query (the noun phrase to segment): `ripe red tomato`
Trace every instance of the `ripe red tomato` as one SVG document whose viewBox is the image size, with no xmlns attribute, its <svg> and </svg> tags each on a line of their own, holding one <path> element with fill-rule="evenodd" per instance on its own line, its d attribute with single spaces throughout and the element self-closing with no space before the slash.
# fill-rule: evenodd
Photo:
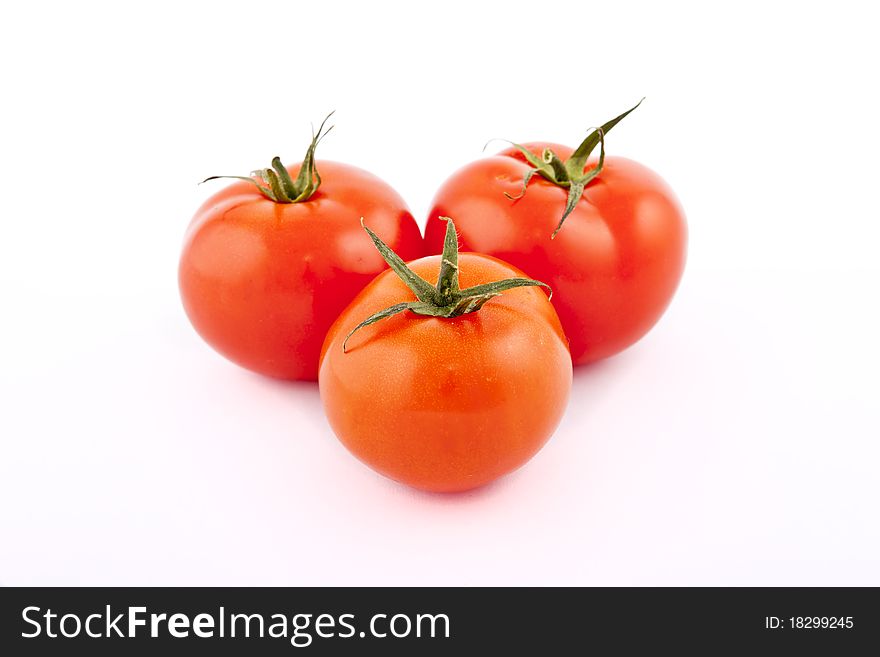
<svg viewBox="0 0 880 657">
<path fill-rule="evenodd" d="M 459 169 L 438 189 L 428 219 L 425 238 L 429 253 L 440 252 L 445 226 L 439 217 L 452 216 L 459 230 L 462 249 L 485 253 L 507 261 L 553 288 L 553 302 L 568 337 L 574 364 L 588 363 L 616 354 L 641 338 L 660 318 L 675 292 L 685 265 L 687 234 L 684 212 L 671 189 L 657 174 L 637 162 L 619 157 L 607 157 L 599 174 L 587 183 L 584 195 L 576 203 L 553 239 L 566 205 L 570 191 L 539 175 L 532 176 L 521 197 L 512 199 L 522 192 L 524 178 L 532 167 L 517 148 L 509 148 L 494 156 L 478 160 Z M 539 158 L 549 149 L 562 161 L 572 156 L 572 149 L 558 144 L 528 143 L 522 146 Z M 592 158 L 581 171 L 594 170 L 598 160 Z"/>
<path fill-rule="evenodd" d="M 460 491 L 481 486 L 523 465 L 544 445 L 561 419 L 570 391 L 573 370 L 561 326 L 546 293 L 532 287 L 513 287 L 527 281 L 516 268 L 489 256 L 467 253 L 457 263 L 462 289 L 507 279 L 496 292 L 438 304 L 421 304 L 394 271 L 386 271 L 362 291 L 332 326 L 322 349 L 319 386 L 328 420 L 339 439 L 355 456 L 383 475 L 417 488 L 438 492 Z M 435 280 L 441 271 L 441 260 L 456 262 L 446 254 L 409 262 L 410 270 L 423 279 Z M 438 294 L 444 288 L 442 275 L 436 287 L 423 283 Z M 457 316 L 442 316 L 454 306 L 464 313 Z"/>
<path fill-rule="evenodd" d="M 264 375 L 286 379 L 316 380 L 321 345 L 330 325 L 358 292 L 387 266 L 358 222 L 365 216 L 378 233 L 406 258 L 417 258 L 424 252 L 419 229 L 402 198 L 381 179 L 359 168 L 331 161 L 314 161 L 314 148 L 321 135 L 320 130 L 305 158 L 306 175 L 298 177 L 302 165 L 287 167 L 291 181 L 302 181 L 310 195 L 297 202 L 277 202 L 265 194 L 281 183 L 277 172 L 281 166 L 276 157 L 272 169 L 256 173 L 253 181 L 236 182 L 209 198 L 196 213 L 187 232 L 179 268 L 179 286 L 185 310 L 197 332 L 216 350 L 237 364 Z"/>
</svg>

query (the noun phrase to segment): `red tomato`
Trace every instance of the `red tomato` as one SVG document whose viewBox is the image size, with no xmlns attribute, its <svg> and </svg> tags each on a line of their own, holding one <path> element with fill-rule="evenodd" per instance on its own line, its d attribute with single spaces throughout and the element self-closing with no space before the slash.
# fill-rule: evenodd
<svg viewBox="0 0 880 657">
<path fill-rule="evenodd" d="M 399 304 L 419 305 L 410 290 L 393 271 L 386 271 L 364 289 L 331 327 L 322 351 L 319 384 L 326 415 L 337 436 L 355 456 L 383 475 L 417 488 L 439 492 L 460 491 L 481 486 L 523 465 L 542 447 L 557 426 L 567 402 L 572 380 L 571 362 L 561 325 L 546 294 L 533 287 L 518 287 L 490 297 L 478 310 L 454 317 L 429 316 L 400 308 Z M 462 254 L 459 260 L 461 288 L 522 276 L 521 272 L 500 260 L 479 254 Z M 409 262 L 410 269 L 424 279 L 435 280 L 441 267 L 441 255 Z M 390 306 L 398 313 L 355 331 L 343 352 L 345 337 L 367 318 Z"/>
<path fill-rule="evenodd" d="M 387 266 L 358 222 L 365 216 L 378 234 L 408 259 L 420 256 L 423 248 L 419 230 L 402 198 L 379 178 L 354 166 L 319 160 L 320 186 L 306 201 L 281 203 L 266 197 L 253 182 L 236 182 L 209 198 L 196 213 L 188 229 L 179 268 L 179 284 L 184 307 L 195 329 L 213 348 L 237 364 L 264 375 L 286 379 L 316 380 L 321 345 L 330 325 L 358 292 Z M 295 180 L 301 166 L 286 168 Z M 306 165 L 316 166 L 307 154 Z"/>
<path fill-rule="evenodd" d="M 508 148 L 497 155 L 475 161 L 454 173 L 437 191 L 425 230 L 428 253 L 440 252 L 445 226 L 439 216 L 452 216 L 459 230 L 462 248 L 493 255 L 516 266 L 552 287 L 554 304 L 570 342 L 571 355 L 575 364 L 589 363 L 618 353 L 641 338 L 661 317 L 676 289 L 685 265 L 687 233 L 684 213 L 672 190 L 658 175 L 635 161 L 618 157 L 605 157 L 603 170 L 587 184 L 585 192 L 552 240 L 567 203 L 568 190 L 534 174 L 520 199 L 506 198 L 520 194 L 524 177 L 531 167 L 516 148 Z M 558 144 L 530 143 L 522 145 L 539 157 L 547 147 L 563 160 L 571 155 L 572 149 Z M 589 171 L 597 162 L 591 158 L 584 170 Z"/>
</svg>

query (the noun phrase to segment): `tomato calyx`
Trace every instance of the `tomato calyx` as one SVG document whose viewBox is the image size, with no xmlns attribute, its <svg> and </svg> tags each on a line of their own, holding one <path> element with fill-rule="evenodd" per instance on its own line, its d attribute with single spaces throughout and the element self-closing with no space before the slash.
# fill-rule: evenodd
<svg viewBox="0 0 880 657">
<path fill-rule="evenodd" d="M 416 315 L 444 318 L 452 318 L 480 310 L 487 301 L 507 290 L 519 287 L 538 286 L 546 288 L 552 298 L 552 291 L 548 285 L 539 281 L 520 277 L 501 280 L 461 289 L 459 285 L 458 240 L 453 220 L 448 217 L 439 217 L 447 223 L 440 268 L 436 285 L 432 285 L 409 268 L 401 258 L 364 224 L 362 217 L 361 224 L 388 265 L 416 296 L 417 300 L 395 304 L 370 316 L 352 329 L 343 341 L 342 348 L 345 353 L 348 339 L 359 329 L 408 310 Z"/>
<path fill-rule="evenodd" d="M 511 200 L 517 200 L 525 195 L 528 184 L 534 175 L 538 174 L 555 185 L 569 190 L 565 208 L 559 223 L 551 236 L 552 240 L 561 229 L 565 220 L 574 209 L 584 193 L 587 184 L 601 173 L 604 164 L 605 154 L 604 137 L 612 128 L 641 104 L 643 97 L 635 106 L 599 127 L 593 129 L 565 162 L 549 148 L 545 148 L 540 155 L 533 153 L 520 144 L 510 142 L 525 158 L 532 168 L 524 175 L 521 192 L 515 196 L 505 192 L 505 196 Z M 600 154 L 596 166 L 585 172 L 586 162 L 596 147 L 600 146 Z"/>
<path fill-rule="evenodd" d="M 274 157 L 271 162 L 271 167 L 252 171 L 250 176 L 213 176 L 206 178 L 202 183 L 217 179 L 235 179 L 253 183 L 263 196 L 277 203 L 296 203 L 306 201 L 316 192 L 321 183 L 321 178 L 318 172 L 315 160 L 315 152 L 318 144 L 335 126 L 331 126 L 324 130 L 325 123 L 335 112 L 331 112 L 321 123 L 317 133 L 312 129 L 312 138 L 296 179 L 292 178 L 278 156 Z"/>
</svg>

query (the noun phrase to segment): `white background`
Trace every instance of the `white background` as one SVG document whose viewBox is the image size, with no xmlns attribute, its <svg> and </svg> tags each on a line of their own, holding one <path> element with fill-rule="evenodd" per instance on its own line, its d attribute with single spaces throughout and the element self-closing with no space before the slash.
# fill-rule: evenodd
<svg viewBox="0 0 880 657">
<path fill-rule="evenodd" d="M 149 3 L 133 8 L 122 3 L 5 3 L 0 20 L 2 83 L 0 246 L 0 582 L 7 584 L 510 584 L 880 584 L 878 273 L 878 47 L 869 3 L 736 3 L 732 6 L 510 1 L 501 3 Z M 608 137 L 609 152 L 636 158 L 661 173 L 676 189 L 688 213 L 691 233 L 689 263 L 678 296 L 657 328 L 626 354 L 576 372 L 571 406 L 554 438 L 526 468 L 483 490 L 455 496 L 421 494 L 378 477 L 343 450 L 323 418 L 315 385 L 268 381 L 225 362 L 200 341 L 183 315 L 176 288 L 176 264 L 184 230 L 196 206 L 220 184 L 196 186 L 208 174 L 245 173 L 279 154 L 288 162 L 303 156 L 310 124 L 336 108 L 336 127 L 318 155 L 359 165 L 383 177 L 405 197 L 422 226 L 434 189 L 457 167 L 479 156 L 488 137 L 578 143 L 588 128 L 616 115 L 645 95 L 648 100 Z"/>
</svg>

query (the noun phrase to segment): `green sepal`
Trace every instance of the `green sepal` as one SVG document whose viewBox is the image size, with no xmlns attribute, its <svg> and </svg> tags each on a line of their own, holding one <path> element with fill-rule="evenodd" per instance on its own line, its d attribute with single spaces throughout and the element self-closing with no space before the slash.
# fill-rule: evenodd
<svg viewBox="0 0 880 657">
<path fill-rule="evenodd" d="M 316 134 L 313 130 L 312 139 L 294 185 L 295 196 L 291 200 L 291 202 L 300 202 L 306 200 L 311 197 L 320 185 L 321 179 L 318 173 L 315 161 L 315 152 L 318 145 L 323 138 L 332 130 L 334 126 L 330 126 L 325 132 L 324 127 L 328 119 L 332 116 L 334 112 L 332 112 L 322 121 Z"/>
<path fill-rule="evenodd" d="M 437 289 L 412 271 L 401 258 L 370 229 L 365 225 L 363 217 L 360 223 L 372 240 L 380 254 L 389 266 L 416 296 L 422 302 L 437 302 Z"/>
<path fill-rule="evenodd" d="M 348 339 L 361 328 L 405 311 L 428 317 L 451 318 L 478 311 L 491 299 L 510 289 L 527 286 L 541 286 L 549 290 L 549 286 L 539 281 L 520 277 L 501 280 L 470 287 L 463 290 L 459 288 L 458 241 L 453 220 L 447 217 L 440 218 L 448 222 L 437 283 L 433 286 L 410 269 L 395 252 L 361 221 L 362 225 L 389 266 L 416 296 L 418 300 L 396 304 L 375 313 L 354 327 L 344 339 L 342 347 L 345 353 Z"/>
<path fill-rule="evenodd" d="M 569 185 L 566 205 L 562 216 L 557 226 L 551 235 L 551 239 L 553 239 L 562 227 L 565 220 L 575 208 L 583 195 L 585 187 L 584 183 L 578 181 Z"/>
<path fill-rule="evenodd" d="M 565 162 L 559 158 L 550 148 L 545 148 L 543 153 L 542 158 L 552 173 L 550 180 L 561 186 L 566 186 L 570 184 L 571 178 L 569 177 Z"/>
<path fill-rule="evenodd" d="M 438 294 L 438 301 L 441 305 L 452 300 L 459 290 L 458 251 L 457 245 L 458 240 L 453 221 L 447 219 L 447 226 L 444 241 L 443 254 L 436 287 Z"/>
<path fill-rule="evenodd" d="M 413 306 L 412 302 L 403 302 L 384 309 L 370 316 L 359 324 L 347 334 L 343 341 L 343 352 L 345 352 L 348 339 L 359 329 L 367 326 L 386 318 L 391 317 L 404 311 Z"/>
<path fill-rule="evenodd" d="M 267 183 L 273 194 L 273 199 L 277 202 L 288 202 L 286 201 L 281 201 L 288 198 L 277 173 L 272 169 L 264 169 L 262 173 L 263 178 Z"/>
<path fill-rule="evenodd" d="M 557 234 L 561 229 L 565 220 L 575 208 L 583 195 L 587 184 L 601 172 L 604 166 L 605 155 L 604 138 L 604 131 L 601 127 L 597 129 L 599 137 L 600 155 L 596 166 L 576 181 L 572 182 L 569 187 L 566 206 L 562 216 L 557 226 L 551 235 L 551 239 L 554 239 Z"/>
<path fill-rule="evenodd" d="M 588 159 L 602 138 L 623 119 L 640 106 L 644 99 L 643 97 L 635 106 L 599 127 L 594 129 L 583 141 L 567 160 L 566 165 L 569 175 L 573 179 L 582 176 Z"/>
<path fill-rule="evenodd" d="M 450 317 L 454 317 L 478 311 L 486 302 L 495 297 L 500 296 L 500 293 L 489 293 L 475 296 L 464 296 L 456 303 L 449 314 L 444 316 Z"/>
<path fill-rule="evenodd" d="M 530 286 L 539 286 L 548 290 L 548 297 L 552 299 L 552 290 L 549 285 L 537 280 L 524 278 L 511 278 L 470 287 L 460 291 L 461 296 L 482 296 L 486 294 L 497 295 L 507 290 L 519 287 Z"/>
<path fill-rule="evenodd" d="M 321 177 L 316 166 L 315 153 L 317 146 L 324 137 L 332 130 L 334 126 L 324 129 L 327 121 L 335 112 L 331 112 L 321 123 L 317 132 L 312 131 L 312 138 L 296 179 L 292 179 L 289 173 L 277 156 L 272 159 L 270 168 L 260 169 L 252 172 L 250 177 L 238 176 L 211 176 L 201 182 L 206 182 L 217 179 L 234 179 L 247 181 L 253 183 L 263 196 L 277 203 L 296 203 L 306 201 L 313 196 L 321 184 Z"/>
<path fill-rule="evenodd" d="M 280 157 L 276 156 L 272 160 L 271 164 L 272 168 L 276 173 L 280 181 L 283 190 L 288 198 L 292 198 L 297 195 L 294 183 L 288 171 L 281 161 Z"/>
<path fill-rule="evenodd" d="M 200 184 L 217 179 L 235 179 L 248 182 L 256 186 L 263 195 L 275 201 L 271 189 L 260 184 L 254 175 L 250 177 L 240 176 L 211 176 L 203 180 Z"/>
<path fill-rule="evenodd" d="M 529 182 L 534 175 L 534 174 L 538 173 L 538 169 L 532 169 L 528 170 L 524 177 L 520 193 L 514 196 L 506 192 L 504 193 L 507 198 L 511 200 L 518 200 L 524 196 Z"/>
<path fill-rule="evenodd" d="M 521 153 L 530 164 L 537 170 L 539 170 L 545 167 L 547 163 L 542 158 L 537 156 L 523 146 L 513 142 L 508 142 Z"/>
<path fill-rule="evenodd" d="M 539 174 L 548 181 L 558 186 L 569 190 L 567 195 L 566 204 L 557 227 L 551 235 L 551 239 L 555 238 L 565 220 L 575 208 L 582 197 L 587 184 L 603 170 L 605 156 L 604 141 L 605 135 L 623 119 L 638 107 L 644 99 L 643 97 L 637 104 L 625 112 L 591 131 L 567 160 L 563 161 L 548 147 L 539 157 L 521 145 L 509 141 L 526 159 L 533 167 L 524 175 L 522 189 L 516 196 L 503 192 L 508 199 L 515 201 L 523 197 L 533 176 Z M 598 145 L 600 149 L 600 155 L 596 166 L 584 173 L 588 159 Z"/>
</svg>

